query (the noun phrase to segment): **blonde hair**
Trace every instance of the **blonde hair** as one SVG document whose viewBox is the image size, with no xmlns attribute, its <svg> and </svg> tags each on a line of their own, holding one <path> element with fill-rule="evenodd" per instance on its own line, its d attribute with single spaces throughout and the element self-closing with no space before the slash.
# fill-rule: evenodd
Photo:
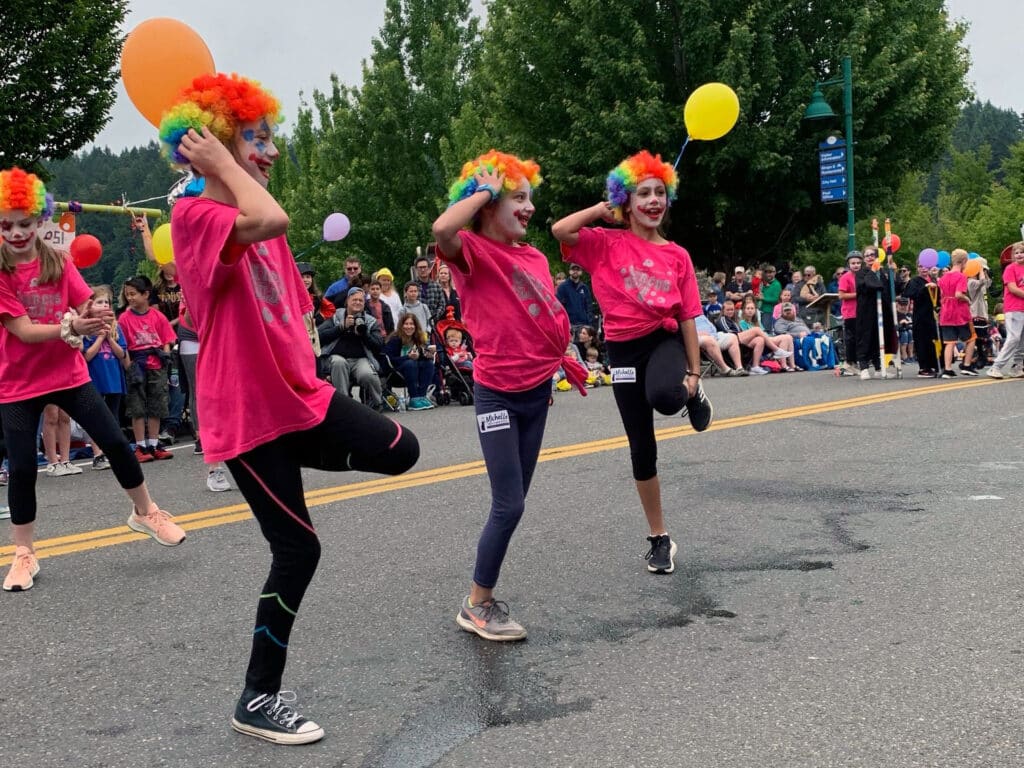
<svg viewBox="0 0 1024 768">
<path fill-rule="evenodd" d="M 951 251 L 951 264 L 964 263 L 968 260 L 969 256 L 967 251 L 963 249 L 958 248 Z"/>
<path fill-rule="evenodd" d="M 68 258 L 66 254 L 57 251 L 37 237 L 35 246 L 40 262 L 40 273 L 39 280 L 40 284 L 54 283 L 60 280 L 63 274 L 65 262 Z M 6 242 L 0 245 L 0 270 L 8 274 L 13 274 L 19 262 Z"/>
<path fill-rule="evenodd" d="M 100 298 L 101 295 L 108 299 L 112 309 L 114 308 L 115 300 L 112 287 L 107 284 L 98 284 L 90 287 L 92 291 L 92 298 L 94 301 Z M 111 333 L 116 337 L 117 322 L 116 317 L 111 319 L 109 326 Z"/>
</svg>

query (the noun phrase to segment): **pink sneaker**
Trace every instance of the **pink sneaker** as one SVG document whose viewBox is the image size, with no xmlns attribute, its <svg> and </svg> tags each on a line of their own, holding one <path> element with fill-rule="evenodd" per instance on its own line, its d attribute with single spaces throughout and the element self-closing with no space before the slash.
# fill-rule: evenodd
<svg viewBox="0 0 1024 768">
<path fill-rule="evenodd" d="M 149 514 L 144 516 L 138 515 L 134 506 L 127 523 L 128 527 L 137 532 L 151 536 L 160 544 L 166 546 L 177 546 L 185 540 L 186 535 L 182 528 L 175 524 L 169 514 L 153 503 Z"/>
<path fill-rule="evenodd" d="M 8 592 L 15 591 L 26 591 L 34 586 L 33 579 L 40 571 L 36 555 L 27 547 L 19 545 L 16 549 L 14 559 L 10 569 L 3 583 L 3 590 Z"/>
</svg>

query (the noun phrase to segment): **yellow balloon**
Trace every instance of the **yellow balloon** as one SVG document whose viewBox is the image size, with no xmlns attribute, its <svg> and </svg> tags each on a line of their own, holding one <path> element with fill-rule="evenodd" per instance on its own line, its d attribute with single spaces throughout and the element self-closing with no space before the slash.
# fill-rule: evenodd
<svg viewBox="0 0 1024 768">
<path fill-rule="evenodd" d="M 154 259 L 158 265 L 163 265 L 172 262 L 174 258 L 171 236 L 171 227 L 170 223 L 165 223 L 158 227 L 152 234 L 152 244 Z"/>
<path fill-rule="evenodd" d="M 728 86 L 722 83 L 708 83 L 696 89 L 688 98 L 684 108 L 684 120 L 689 137 L 694 140 L 714 140 L 723 136 L 733 128 L 739 116 L 739 101 L 735 92 Z"/>
</svg>

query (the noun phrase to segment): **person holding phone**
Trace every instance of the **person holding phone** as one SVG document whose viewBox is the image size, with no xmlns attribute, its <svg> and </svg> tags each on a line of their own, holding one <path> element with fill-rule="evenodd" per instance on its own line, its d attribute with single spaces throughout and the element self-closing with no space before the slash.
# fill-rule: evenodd
<svg viewBox="0 0 1024 768">
<path fill-rule="evenodd" d="M 400 373 L 406 384 L 409 394 L 408 410 L 427 410 L 435 407 L 426 396 L 427 389 L 435 376 L 435 363 L 436 345 L 427 344 L 427 336 L 415 314 L 401 314 L 397 327 L 384 344 L 384 351 L 393 368 Z"/>
</svg>

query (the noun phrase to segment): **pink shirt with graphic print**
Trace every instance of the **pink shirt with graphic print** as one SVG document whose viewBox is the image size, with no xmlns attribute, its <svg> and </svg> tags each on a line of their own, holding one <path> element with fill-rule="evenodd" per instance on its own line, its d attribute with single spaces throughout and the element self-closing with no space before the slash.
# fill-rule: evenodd
<svg viewBox="0 0 1024 768">
<path fill-rule="evenodd" d="M 176 335 L 170 323 L 162 312 L 151 307 L 144 313 L 137 313 L 129 307 L 118 319 L 118 324 L 125 336 L 130 353 L 148 349 L 160 349 L 175 342 Z M 162 366 L 158 355 L 152 354 L 147 357 L 145 367 L 149 370 L 159 370 Z"/>
<path fill-rule="evenodd" d="M 527 391 L 551 379 L 561 365 L 570 337 L 568 316 L 556 296 L 547 258 L 535 248 L 527 244 L 507 245 L 466 230 L 459 233 L 462 244 L 461 258 L 440 254 L 452 271 L 453 281 L 461 299 L 464 322 L 472 336 L 475 350 L 474 379 L 490 389 L 506 392 Z"/>
<path fill-rule="evenodd" d="M 591 275 L 595 297 L 604 314 L 606 340 L 627 341 L 645 336 L 660 328 L 669 329 L 666 320 L 679 322 L 702 315 L 702 309 L 692 262 L 687 251 L 675 243 L 653 244 L 626 230 L 599 227 L 580 229 L 576 246 L 562 245 L 561 250 L 565 261 L 578 264 Z"/>
<path fill-rule="evenodd" d="M 246 246 L 237 261 L 225 263 L 231 236 L 239 209 L 207 198 L 187 198 L 176 203 L 172 215 L 172 237 L 179 278 L 188 302 L 188 311 L 200 339 L 197 367 L 197 408 L 203 415 L 202 439 L 207 463 L 236 457 L 287 433 L 309 429 L 323 421 L 335 389 L 316 375 L 314 354 L 302 317 L 313 308 L 284 236 Z"/>
<path fill-rule="evenodd" d="M 38 343 L 24 343 L 0 324 L 0 403 L 17 402 L 48 393 L 80 386 L 91 381 L 87 364 L 81 352 L 59 339 Z M 40 263 L 38 257 L 30 262 L 17 264 L 12 274 L 0 270 L 0 318 L 26 316 L 36 325 L 59 325 L 65 311 L 80 306 L 91 297 L 91 291 L 70 259 L 66 260 L 61 278 L 53 283 L 39 285 Z"/>
<path fill-rule="evenodd" d="M 1004 298 L 1004 312 L 1024 312 L 1024 297 L 1017 296 L 1009 291 L 1006 286 L 1010 284 L 1016 284 L 1019 289 L 1024 290 L 1024 264 L 1019 264 L 1015 262 L 1011 262 L 1003 272 Z"/>
</svg>

